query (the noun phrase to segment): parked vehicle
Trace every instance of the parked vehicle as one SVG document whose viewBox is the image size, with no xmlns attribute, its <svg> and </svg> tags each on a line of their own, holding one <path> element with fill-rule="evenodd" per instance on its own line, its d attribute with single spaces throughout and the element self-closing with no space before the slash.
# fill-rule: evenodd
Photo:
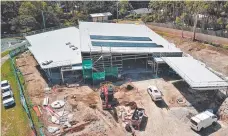
<svg viewBox="0 0 228 136">
<path fill-rule="evenodd" d="M 10 85 L 6 86 L 1 88 L 2 96 L 2 97 L 6 95 L 14 96 L 13 95 L 13 93 L 10 87 Z"/>
<path fill-rule="evenodd" d="M 2 100 L 4 107 L 7 107 L 12 105 L 15 104 L 15 99 L 14 101 L 13 93 L 10 86 L 8 81 L 6 80 L 5 80 L 1 82 L 1 86 Z"/>
<path fill-rule="evenodd" d="M 1 87 L 4 87 L 9 85 L 9 82 L 7 80 L 3 80 L 2 82 L 1 80 Z"/>
<path fill-rule="evenodd" d="M 161 91 L 158 90 L 157 87 L 153 86 L 148 86 L 147 90 L 153 101 L 161 101 L 162 99 L 162 95 Z"/>
<path fill-rule="evenodd" d="M 208 111 L 205 111 L 191 118 L 191 128 L 195 130 L 196 131 L 200 131 L 205 128 L 211 125 L 216 123 L 218 119 L 216 115 L 215 115 L 211 112 L 207 110 Z"/>
</svg>

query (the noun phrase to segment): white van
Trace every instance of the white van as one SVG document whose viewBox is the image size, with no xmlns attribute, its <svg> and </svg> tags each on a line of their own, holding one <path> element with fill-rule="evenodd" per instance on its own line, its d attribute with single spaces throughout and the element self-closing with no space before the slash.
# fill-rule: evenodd
<svg viewBox="0 0 228 136">
<path fill-rule="evenodd" d="M 158 87 L 152 86 L 148 86 L 147 90 L 153 101 L 161 101 L 162 99 L 162 93 L 156 88 Z"/>
<path fill-rule="evenodd" d="M 196 131 L 200 131 L 205 128 L 217 122 L 218 119 L 217 116 L 212 113 L 213 112 L 207 111 L 205 111 L 191 118 L 191 128 L 195 130 Z"/>
</svg>

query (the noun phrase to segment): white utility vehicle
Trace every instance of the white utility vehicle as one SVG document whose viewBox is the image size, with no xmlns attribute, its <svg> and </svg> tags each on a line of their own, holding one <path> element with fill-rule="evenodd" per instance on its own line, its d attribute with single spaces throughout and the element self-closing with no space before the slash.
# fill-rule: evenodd
<svg viewBox="0 0 228 136">
<path fill-rule="evenodd" d="M 218 119 L 217 116 L 212 113 L 213 112 L 207 111 L 205 111 L 191 118 L 191 128 L 195 130 L 196 131 L 200 131 L 205 128 L 211 125 L 216 123 Z"/>
<path fill-rule="evenodd" d="M 161 91 L 158 90 L 157 87 L 153 86 L 148 86 L 147 90 L 153 101 L 161 101 L 162 99 L 162 95 Z"/>
<path fill-rule="evenodd" d="M 8 86 L 9 84 L 10 83 L 6 80 L 2 80 L 4 81 L 1 81 L 1 88 L 4 87 Z"/>
<path fill-rule="evenodd" d="M 12 105 L 15 104 L 15 99 L 14 101 L 13 93 L 9 84 L 8 81 L 5 80 L 1 82 L 1 86 L 2 100 L 4 106 L 7 107 Z"/>
</svg>

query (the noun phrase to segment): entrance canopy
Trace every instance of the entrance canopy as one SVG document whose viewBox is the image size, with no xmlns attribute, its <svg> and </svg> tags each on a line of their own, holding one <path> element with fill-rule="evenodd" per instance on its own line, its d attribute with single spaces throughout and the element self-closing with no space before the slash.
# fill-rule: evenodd
<svg viewBox="0 0 228 136">
<path fill-rule="evenodd" d="M 228 83 L 208 69 L 206 67 L 203 63 L 196 60 L 191 57 L 162 57 L 163 60 L 178 74 L 189 84 L 191 88 L 198 90 L 210 90 L 226 88 L 228 87 Z"/>
</svg>

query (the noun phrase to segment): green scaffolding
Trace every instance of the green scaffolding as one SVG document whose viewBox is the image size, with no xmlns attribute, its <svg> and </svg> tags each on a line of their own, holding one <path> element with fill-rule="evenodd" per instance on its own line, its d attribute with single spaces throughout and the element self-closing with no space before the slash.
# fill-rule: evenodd
<svg viewBox="0 0 228 136">
<path fill-rule="evenodd" d="M 104 71 L 97 72 L 93 72 L 93 63 L 91 59 L 87 59 L 82 61 L 83 73 L 83 78 L 86 79 L 92 79 L 93 81 L 98 80 L 105 80 L 105 76 L 111 76 L 118 77 L 118 67 L 106 67 L 105 66 Z"/>
<path fill-rule="evenodd" d="M 118 67 L 105 67 L 105 75 L 107 76 L 111 76 L 118 77 Z"/>
<path fill-rule="evenodd" d="M 105 72 L 94 72 L 92 75 L 93 81 L 96 80 L 105 80 Z"/>
<path fill-rule="evenodd" d="M 86 79 L 91 79 L 92 77 L 92 60 L 88 59 L 89 60 L 84 60 L 82 61 L 83 73 L 83 78 Z"/>
</svg>

